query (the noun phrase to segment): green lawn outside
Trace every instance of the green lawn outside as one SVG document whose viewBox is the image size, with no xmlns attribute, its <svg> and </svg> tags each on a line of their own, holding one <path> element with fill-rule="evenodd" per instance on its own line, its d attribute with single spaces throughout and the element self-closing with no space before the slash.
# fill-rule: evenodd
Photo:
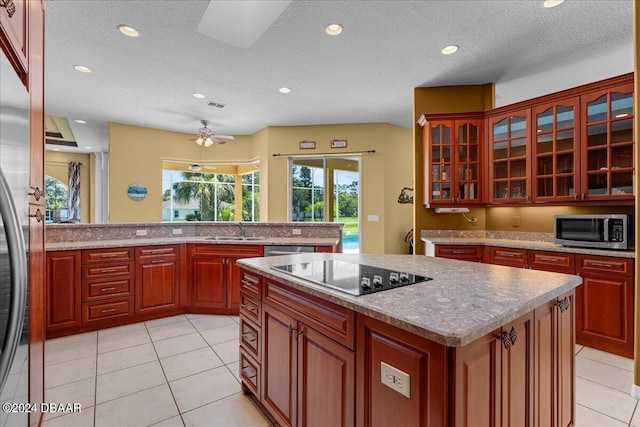
<svg viewBox="0 0 640 427">
<path fill-rule="evenodd" d="M 344 223 L 344 226 L 343 231 L 347 234 L 358 234 L 358 218 L 356 217 L 341 217 L 337 219 L 334 221 Z"/>
</svg>

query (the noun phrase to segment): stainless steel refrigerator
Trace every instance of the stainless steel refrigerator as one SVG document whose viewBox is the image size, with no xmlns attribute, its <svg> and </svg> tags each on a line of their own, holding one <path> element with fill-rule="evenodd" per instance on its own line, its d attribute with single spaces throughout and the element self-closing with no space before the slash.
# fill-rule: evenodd
<svg viewBox="0 0 640 427">
<path fill-rule="evenodd" d="M 29 214 L 29 94 L 2 51 L 0 50 L 0 307 L 0 398 L 1 402 L 22 403 L 28 402 L 28 319 L 27 298 L 28 280 L 27 257 Z M 0 427 L 27 426 L 27 414 L 0 411 Z"/>
</svg>

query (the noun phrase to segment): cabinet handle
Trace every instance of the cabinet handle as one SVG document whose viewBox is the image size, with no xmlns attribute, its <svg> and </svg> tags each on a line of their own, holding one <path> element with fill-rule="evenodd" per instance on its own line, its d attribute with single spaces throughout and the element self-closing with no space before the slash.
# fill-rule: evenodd
<svg viewBox="0 0 640 427">
<path fill-rule="evenodd" d="M 37 187 L 31 187 L 34 189 L 31 191 L 29 191 L 29 195 L 34 197 L 36 201 L 39 201 L 40 198 L 44 196 L 44 194 L 43 190 L 36 186 Z"/>
<path fill-rule="evenodd" d="M 576 201 L 580 200 L 580 193 L 576 193 L 574 196 L 574 198 Z"/>
<path fill-rule="evenodd" d="M 247 374 L 247 372 L 248 368 L 243 368 L 242 371 L 243 375 L 249 379 L 255 379 L 257 374 L 257 372 L 251 368 L 250 373 L 254 375 L 251 375 Z"/>
<path fill-rule="evenodd" d="M 556 299 L 555 304 L 556 307 L 559 307 L 560 311 L 563 312 L 567 310 L 569 308 L 570 304 L 568 297 L 564 297 L 563 299 Z"/>
<path fill-rule="evenodd" d="M 298 336 L 304 333 L 304 332 L 300 330 L 295 328 L 291 325 L 289 325 L 289 334 L 293 336 L 296 341 L 298 340 Z"/>
<path fill-rule="evenodd" d="M 251 284 L 250 282 L 245 279 L 241 279 L 241 284 L 246 286 L 250 286 Z"/>
<path fill-rule="evenodd" d="M 519 255 L 517 253 L 507 252 L 502 252 L 498 254 L 501 255 L 505 257 L 515 257 Z"/>
<path fill-rule="evenodd" d="M 100 291 L 103 292 L 113 291 L 117 289 L 117 287 L 109 287 L 107 288 L 101 288 Z"/>
<path fill-rule="evenodd" d="M 99 272 L 104 273 L 113 273 L 119 271 L 116 269 L 103 269 Z"/>
<path fill-rule="evenodd" d="M 241 304 L 241 308 L 245 309 L 245 310 L 253 312 L 257 311 L 257 307 L 255 307 L 251 305 L 245 304 Z"/>
<path fill-rule="evenodd" d="M 504 348 L 507 349 L 516 344 L 517 338 L 517 332 L 513 326 L 510 331 L 502 331 L 502 332 L 498 337 L 502 342 Z"/>
<path fill-rule="evenodd" d="M 462 250 L 452 250 L 451 253 L 454 254 L 463 254 L 466 253 Z"/>
<path fill-rule="evenodd" d="M 255 335 L 255 334 L 249 332 L 247 333 L 243 333 L 242 336 L 247 342 L 255 342 L 257 338 Z"/>
<path fill-rule="evenodd" d="M 163 263 L 166 261 L 163 259 L 159 260 L 152 260 L 152 264 L 156 264 Z"/>
<path fill-rule="evenodd" d="M 118 311 L 117 310 L 116 308 L 111 308 L 109 309 L 105 309 L 101 310 L 101 313 L 106 313 Z"/>
<path fill-rule="evenodd" d="M 0 7 L 4 7 L 7 9 L 7 13 L 10 19 L 13 16 L 16 10 L 13 0 L 0 0 Z"/>
<path fill-rule="evenodd" d="M 44 219 L 44 215 L 43 215 L 41 210 L 38 208 L 35 213 L 36 214 L 30 214 L 29 217 L 37 218 L 36 219 L 37 222 L 42 222 Z M 3 0 L 0 0 L 1 1 Z"/>
<path fill-rule="evenodd" d="M 104 253 L 106 254 L 101 254 L 101 258 L 112 258 L 118 256 L 118 254 L 114 253 Z"/>
<path fill-rule="evenodd" d="M 545 256 L 540 256 L 540 260 L 545 261 L 552 262 L 556 263 L 560 261 L 560 258 Z"/>
<path fill-rule="evenodd" d="M 585 193 L 581 193 L 581 200 L 585 200 Z"/>
<path fill-rule="evenodd" d="M 612 264 L 600 262 L 592 262 L 592 266 L 605 268 L 609 268 L 609 269 L 614 267 Z"/>
</svg>

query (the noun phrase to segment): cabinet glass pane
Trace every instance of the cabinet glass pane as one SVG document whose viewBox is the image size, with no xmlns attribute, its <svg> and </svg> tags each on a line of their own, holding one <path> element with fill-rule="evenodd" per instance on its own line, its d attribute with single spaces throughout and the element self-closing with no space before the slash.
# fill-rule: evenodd
<svg viewBox="0 0 640 427">
<path fill-rule="evenodd" d="M 469 156 L 468 160 L 473 162 L 478 161 L 478 154 L 479 148 L 478 150 L 478 145 L 473 145 L 469 146 Z"/>
<path fill-rule="evenodd" d="M 458 180 L 462 181 L 466 181 L 473 180 L 477 178 L 477 170 L 478 164 L 462 164 L 458 166 Z"/>
<path fill-rule="evenodd" d="M 570 176 L 564 176 L 556 178 L 556 188 L 557 196 L 574 196 L 574 188 L 573 175 Z"/>
<path fill-rule="evenodd" d="M 523 117 L 519 117 L 513 116 L 512 118 L 511 116 L 510 137 L 514 138 L 526 136 L 526 119 Z"/>
<path fill-rule="evenodd" d="M 599 98 L 587 104 L 587 123 L 592 123 L 607 120 L 608 107 L 607 104 L 607 97 L 608 96 L 604 95 Z"/>
<path fill-rule="evenodd" d="M 459 197 L 464 200 L 473 200 L 477 199 L 476 183 L 464 183 L 459 185 Z"/>
<path fill-rule="evenodd" d="M 574 171 L 573 160 L 573 153 L 567 153 L 557 156 L 556 167 L 557 168 L 556 173 L 560 174 L 567 173 L 571 173 Z"/>
<path fill-rule="evenodd" d="M 443 146 L 442 160 L 446 162 L 450 162 L 451 154 L 451 148 L 447 146 L 445 146 L 444 148 Z"/>
<path fill-rule="evenodd" d="M 473 125 L 469 125 L 469 135 L 468 142 L 471 144 L 478 144 L 479 139 L 478 138 L 478 126 Z"/>
<path fill-rule="evenodd" d="M 495 162 L 494 165 L 494 179 L 508 178 L 507 177 L 507 165 L 508 165 L 507 161 L 502 161 L 500 162 Z"/>
<path fill-rule="evenodd" d="M 587 127 L 587 145 L 591 147 L 592 146 L 604 145 L 607 144 L 607 128 L 606 124 L 601 124 L 597 125 L 592 125 Z"/>
<path fill-rule="evenodd" d="M 433 162 L 439 162 L 442 160 L 440 154 L 440 147 L 436 146 L 437 147 L 432 147 L 432 151 L 431 160 Z"/>
<path fill-rule="evenodd" d="M 493 158 L 496 159 L 502 159 L 507 158 L 507 143 L 505 142 L 501 142 L 499 143 L 495 143 L 493 146 L 494 153 Z"/>
<path fill-rule="evenodd" d="M 507 130 L 508 119 L 504 119 L 498 122 L 493 125 L 493 140 L 496 141 L 502 140 L 506 139 L 508 135 Z"/>
<path fill-rule="evenodd" d="M 440 179 L 440 165 L 438 164 L 436 165 L 432 165 L 432 175 L 431 177 L 432 181 L 439 181 Z"/>
<path fill-rule="evenodd" d="M 512 160 L 510 163 L 511 167 L 510 168 L 510 177 L 522 177 L 526 176 L 526 161 L 527 160 L 524 159 L 520 160 Z"/>
<path fill-rule="evenodd" d="M 433 127 L 431 131 L 431 140 L 432 144 L 440 144 L 441 142 L 440 136 L 441 132 L 442 125 L 438 125 L 438 126 Z"/>
<path fill-rule="evenodd" d="M 442 144 L 447 145 L 449 145 L 451 142 L 451 130 L 449 127 L 443 126 L 442 127 Z"/>
<path fill-rule="evenodd" d="M 516 180 L 511 182 L 511 198 L 522 198 L 526 197 L 526 181 L 524 180 Z"/>
<path fill-rule="evenodd" d="M 612 93 L 612 107 L 611 105 L 612 113 L 612 118 L 619 118 L 628 116 L 633 114 L 633 94 Z"/>
<path fill-rule="evenodd" d="M 464 144 L 468 143 L 468 137 L 467 133 L 469 125 L 465 124 L 458 127 L 458 141 L 459 143 Z"/>
<path fill-rule="evenodd" d="M 550 133 L 542 133 L 537 135 L 537 153 L 546 153 L 553 152 L 554 147 L 553 146 L 553 135 Z"/>
<path fill-rule="evenodd" d="M 513 157 L 522 157 L 526 156 L 526 138 L 522 138 L 520 139 L 516 139 L 512 140 L 510 144 L 511 148 L 510 152 L 511 150 L 510 156 Z"/>
<path fill-rule="evenodd" d="M 590 174 L 588 176 L 588 183 L 587 194 L 592 195 L 598 195 L 607 194 L 607 174 L 605 171 L 604 173 Z"/>
<path fill-rule="evenodd" d="M 441 177 L 440 177 L 442 181 L 446 181 L 451 179 L 450 170 L 450 165 L 447 164 L 442 166 L 441 175 Z"/>
<path fill-rule="evenodd" d="M 467 147 L 469 146 L 460 146 L 458 155 L 459 157 L 459 161 L 463 162 L 468 161 L 468 151 Z"/>
<path fill-rule="evenodd" d="M 633 131 L 633 119 L 626 119 L 612 122 L 611 127 L 611 143 L 613 144 L 623 142 L 632 142 L 634 138 Z"/>
<path fill-rule="evenodd" d="M 551 156 L 541 156 L 539 157 L 538 158 L 538 167 L 537 174 L 540 175 L 549 175 L 553 173 L 553 157 Z"/>
<path fill-rule="evenodd" d="M 432 199 L 440 200 L 440 184 L 432 184 Z"/>
<path fill-rule="evenodd" d="M 541 197 L 551 197 L 554 195 L 553 188 L 553 179 L 551 178 L 539 178 L 538 181 L 538 195 Z"/>
<path fill-rule="evenodd" d="M 597 171 L 601 170 L 606 171 L 608 167 L 607 162 L 607 149 L 599 149 L 595 150 L 589 150 L 587 153 L 587 171 Z"/>
<path fill-rule="evenodd" d="M 620 146 L 612 147 L 611 154 L 611 166 L 613 170 L 621 168 L 626 168 L 633 167 L 633 145 L 626 145 L 624 146 Z"/>
<path fill-rule="evenodd" d="M 573 107 L 558 106 L 556 112 L 557 116 L 557 120 L 556 129 L 562 129 L 567 128 L 574 127 L 574 112 Z"/>
<path fill-rule="evenodd" d="M 547 132 L 553 130 L 553 109 L 551 106 L 550 108 L 541 113 L 537 117 L 537 132 Z"/>
<path fill-rule="evenodd" d="M 618 194 L 633 194 L 633 177 L 631 172 L 618 172 L 614 171 L 611 175 L 611 183 L 612 185 L 611 194 L 615 195 Z"/>
<path fill-rule="evenodd" d="M 556 151 L 572 150 L 574 147 L 574 133 L 573 129 L 569 130 L 566 130 L 558 132 L 556 138 Z"/>
<path fill-rule="evenodd" d="M 448 184 L 443 184 L 442 189 L 441 200 L 450 200 L 451 196 L 450 187 Z"/>
<path fill-rule="evenodd" d="M 508 186 L 508 182 L 494 182 L 494 198 L 499 199 L 507 199 L 509 196 Z"/>
</svg>

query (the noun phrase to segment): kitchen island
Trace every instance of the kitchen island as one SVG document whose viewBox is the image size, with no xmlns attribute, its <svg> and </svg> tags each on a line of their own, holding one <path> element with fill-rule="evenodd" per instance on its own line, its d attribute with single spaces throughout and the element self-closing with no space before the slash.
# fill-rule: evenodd
<svg viewBox="0 0 640 427">
<path fill-rule="evenodd" d="M 561 274 L 463 262 L 445 259 L 399 255 L 305 254 L 301 255 L 238 260 L 242 277 L 241 298 L 240 367 L 243 384 L 282 425 L 324 424 L 333 425 L 572 425 L 574 418 L 574 334 L 573 289 L 581 283 L 581 277 Z M 379 267 L 402 273 L 425 276 L 430 280 L 366 295 L 355 296 L 273 269 L 277 266 L 323 261 L 333 260 Z"/>
</svg>

